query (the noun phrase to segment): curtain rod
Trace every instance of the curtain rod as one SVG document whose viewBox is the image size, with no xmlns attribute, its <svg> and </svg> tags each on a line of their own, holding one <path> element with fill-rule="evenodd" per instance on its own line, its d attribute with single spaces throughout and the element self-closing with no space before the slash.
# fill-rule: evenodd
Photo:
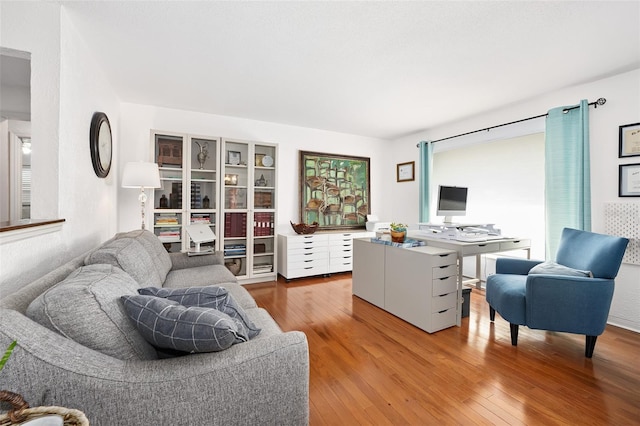
<svg viewBox="0 0 640 426">
<path fill-rule="evenodd" d="M 482 129 L 472 131 L 436 140 L 430 142 L 434 143 L 451 139 L 471 134 L 485 131 L 522 122 L 543 117 L 547 116 L 548 113 L 539 115 L 526 118 L 514 121 L 493 126 Z M 607 102 L 605 98 L 600 98 L 594 102 L 588 103 L 589 106 L 593 105 L 595 109 L 599 105 L 603 105 Z M 574 109 L 580 108 L 580 106 L 576 106 L 565 109 L 564 112 Z M 419 143 L 415 146 L 419 147 Z"/>
</svg>

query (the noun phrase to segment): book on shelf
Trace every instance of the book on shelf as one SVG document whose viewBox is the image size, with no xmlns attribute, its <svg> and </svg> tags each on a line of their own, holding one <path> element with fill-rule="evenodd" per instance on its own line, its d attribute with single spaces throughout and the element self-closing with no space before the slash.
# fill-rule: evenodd
<svg viewBox="0 0 640 426">
<path fill-rule="evenodd" d="M 225 213 L 225 217 L 224 232 L 225 237 L 246 237 L 247 221 L 247 213 Z"/>
<path fill-rule="evenodd" d="M 387 240 L 383 240 L 379 238 L 371 238 L 371 242 L 374 243 L 388 245 L 395 247 L 406 248 L 424 246 L 427 244 L 423 241 L 406 238 L 403 243 L 398 243 Z"/>
<path fill-rule="evenodd" d="M 269 212 L 255 212 L 254 215 L 254 236 L 269 236 L 273 235 L 274 227 L 274 214 Z"/>
<path fill-rule="evenodd" d="M 245 255 L 246 253 L 246 245 L 242 243 L 237 243 L 239 244 L 225 244 L 224 247 L 224 255 L 227 256 L 236 256 Z"/>
<path fill-rule="evenodd" d="M 258 265 L 254 265 L 253 269 L 254 273 L 265 273 L 272 272 L 273 266 L 270 264 L 256 264 Z"/>
<path fill-rule="evenodd" d="M 158 216 L 155 221 L 156 225 L 179 225 L 179 220 L 177 216 Z"/>
<path fill-rule="evenodd" d="M 204 215 L 192 214 L 192 215 L 190 219 L 191 224 L 211 224 L 211 219 L 209 214 Z"/>
</svg>

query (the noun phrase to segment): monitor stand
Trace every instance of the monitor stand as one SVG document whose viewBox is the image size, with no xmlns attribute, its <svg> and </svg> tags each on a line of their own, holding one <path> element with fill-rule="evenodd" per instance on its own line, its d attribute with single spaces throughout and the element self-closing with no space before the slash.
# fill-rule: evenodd
<svg viewBox="0 0 640 426">
<path fill-rule="evenodd" d="M 211 254 L 213 253 L 213 249 L 212 247 L 208 247 L 203 249 L 201 249 L 200 242 L 196 242 L 195 245 L 195 249 L 191 250 L 188 251 L 188 256 L 195 256 L 202 255 Z"/>
</svg>

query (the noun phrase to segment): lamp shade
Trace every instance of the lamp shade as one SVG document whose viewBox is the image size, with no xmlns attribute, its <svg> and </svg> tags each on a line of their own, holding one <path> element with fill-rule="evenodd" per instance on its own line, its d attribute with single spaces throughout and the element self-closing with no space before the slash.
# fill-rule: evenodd
<svg viewBox="0 0 640 426">
<path fill-rule="evenodd" d="M 122 187 L 129 188 L 161 188 L 158 165 L 156 163 L 148 162 L 130 162 L 125 165 L 122 177 Z"/>
</svg>

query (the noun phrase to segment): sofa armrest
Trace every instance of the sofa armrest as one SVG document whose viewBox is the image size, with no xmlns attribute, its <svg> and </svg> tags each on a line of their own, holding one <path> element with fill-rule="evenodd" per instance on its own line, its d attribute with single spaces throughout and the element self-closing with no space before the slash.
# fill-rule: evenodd
<svg viewBox="0 0 640 426">
<path fill-rule="evenodd" d="M 242 424 L 280 424 L 303 425 L 308 423 L 309 371 L 309 360 L 306 336 L 301 332 L 287 332 L 235 345 L 223 352 L 189 355 L 170 359 L 146 361 L 122 361 L 91 350 L 42 327 L 15 311 L 1 310 L 3 321 L 0 331 L 0 347 L 7 347 L 12 340 L 17 340 L 18 344 L 2 372 L 4 387 L 22 395 L 31 406 L 52 405 L 78 409 L 86 414 L 92 425 L 137 424 L 195 424 L 219 425 Z"/>
<path fill-rule="evenodd" d="M 601 334 L 605 329 L 614 290 L 614 280 L 610 279 L 553 275 L 542 275 L 535 274 L 527 276 L 526 291 L 526 325 L 532 328 L 596 336 Z"/>
<path fill-rule="evenodd" d="M 540 260 L 523 259 L 519 258 L 498 257 L 496 261 L 496 273 L 502 274 L 506 274 L 527 275 L 530 269 L 539 264 L 544 262 Z"/>
<path fill-rule="evenodd" d="M 172 264 L 172 270 L 184 269 L 193 267 L 213 265 L 224 265 L 224 258 L 222 252 L 219 251 L 211 254 L 195 256 L 189 256 L 185 253 L 169 253 Z"/>
</svg>

